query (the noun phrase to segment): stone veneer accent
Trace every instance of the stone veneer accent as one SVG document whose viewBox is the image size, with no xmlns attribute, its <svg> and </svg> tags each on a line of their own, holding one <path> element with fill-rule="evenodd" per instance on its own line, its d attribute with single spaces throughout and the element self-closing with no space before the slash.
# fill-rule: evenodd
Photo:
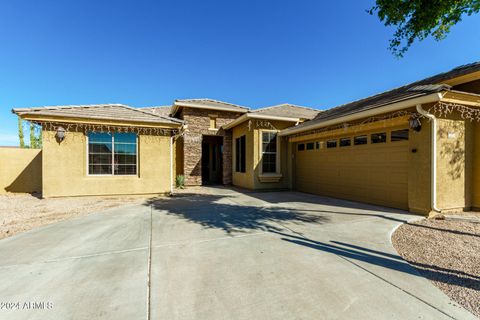
<svg viewBox="0 0 480 320">
<path fill-rule="evenodd" d="M 184 171 L 186 185 L 202 185 L 202 180 L 201 173 L 202 139 L 202 135 L 223 136 L 223 184 L 227 185 L 232 183 L 232 143 L 231 130 L 226 131 L 222 130 L 210 130 L 210 115 L 217 115 L 217 128 L 230 122 L 242 115 L 241 113 L 233 112 L 183 107 L 179 118 L 184 120 L 187 126 L 183 139 L 184 159 L 184 163 L 183 167 Z"/>
</svg>

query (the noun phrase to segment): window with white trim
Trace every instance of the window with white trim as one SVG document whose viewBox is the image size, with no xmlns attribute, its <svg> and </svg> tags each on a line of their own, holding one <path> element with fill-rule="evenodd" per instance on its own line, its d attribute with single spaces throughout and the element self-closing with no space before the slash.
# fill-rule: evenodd
<svg viewBox="0 0 480 320">
<path fill-rule="evenodd" d="M 262 134 L 262 173 L 276 173 L 277 161 L 277 133 L 269 131 L 263 131 Z"/>
<path fill-rule="evenodd" d="M 134 133 L 112 133 L 88 132 L 88 175 L 137 175 L 137 135 Z"/>
</svg>

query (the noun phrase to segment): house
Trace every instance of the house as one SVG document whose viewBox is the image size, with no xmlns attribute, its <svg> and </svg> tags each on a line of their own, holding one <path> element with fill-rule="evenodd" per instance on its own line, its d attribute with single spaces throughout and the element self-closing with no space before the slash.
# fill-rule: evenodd
<svg viewBox="0 0 480 320">
<path fill-rule="evenodd" d="M 370 203 L 422 213 L 480 208 L 480 109 L 480 61 L 373 96 L 323 111 L 289 104 L 285 104 L 252 110 L 247 107 L 210 99 L 191 99 L 177 100 L 170 106 L 135 108 L 119 104 L 12 109 L 19 117 L 42 125 L 43 137 L 41 191 L 44 197 L 92 195 L 155 194 L 171 192 L 176 175 L 185 175 L 186 185 L 219 184 L 232 185 L 255 190 L 287 189 Z"/>
</svg>

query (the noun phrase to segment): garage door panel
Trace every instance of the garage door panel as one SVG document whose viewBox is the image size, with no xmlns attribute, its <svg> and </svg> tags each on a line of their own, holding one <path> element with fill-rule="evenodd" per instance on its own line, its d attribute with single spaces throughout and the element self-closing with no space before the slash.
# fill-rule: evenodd
<svg viewBox="0 0 480 320">
<path fill-rule="evenodd" d="M 393 142 L 380 145 L 370 145 L 308 151 L 297 151 L 295 165 L 295 185 L 297 190 L 305 192 L 346 199 L 371 203 L 404 209 L 408 209 L 408 143 L 402 142 Z"/>
</svg>

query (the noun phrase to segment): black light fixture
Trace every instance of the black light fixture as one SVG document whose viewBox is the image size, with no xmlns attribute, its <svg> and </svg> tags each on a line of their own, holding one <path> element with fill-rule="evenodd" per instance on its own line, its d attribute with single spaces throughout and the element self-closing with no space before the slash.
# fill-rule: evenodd
<svg viewBox="0 0 480 320">
<path fill-rule="evenodd" d="M 413 130 L 417 132 L 419 132 L 420 131 L 422 126 L 419 117 L 415 115 L 412 115 L 409 120 L 409 127 Z"/>
<path fill-rule="evenodd" d="M 57 140 L 58 141 L 60 142 L 64 140 L 66 131 L 63 127 L 59 126 L 61 127 L 57 127 L 55 136 Z"/>
</svg>

